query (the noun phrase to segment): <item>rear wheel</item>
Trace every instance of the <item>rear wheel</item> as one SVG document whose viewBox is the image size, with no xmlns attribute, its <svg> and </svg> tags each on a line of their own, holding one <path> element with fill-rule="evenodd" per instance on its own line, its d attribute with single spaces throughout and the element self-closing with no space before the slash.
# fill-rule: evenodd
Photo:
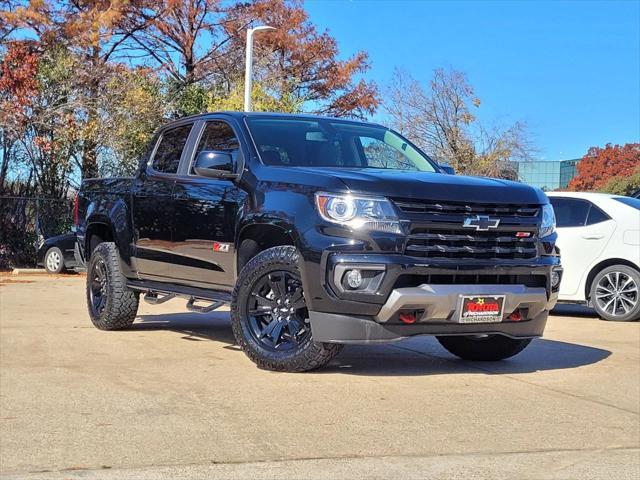
<svg viewBox="0 0 640 480">
<path fill-rule="evenodd" d="M 104 242 L 95 247 L 88 264 L 86 293 L 89 312 L 93 325 L 102 330 L 114 330 L 125 329 L 131 326 L 135 319 L 137 312 L 139 300 L 139 295 L 126 287 L 125 279 L 120 270 L 118 258 L 118 250 L 113 242 Z"/>
<path fill-rule="evenodd" d="M 437 339 L 442 346 L 451 353 L 465 360 L 484 361 L 496 361 L 505 359 L 513 356 L 519 353 L 527 347 L 532 339 L 514 339 L 501 335 L 479 335 L 477 336 L 438 336 Z"/>
<path fill-rule="evenodd" d="M 602 319 L 612 321 L 632 321 L 640 319 L 640 273 L 633 268 L 623 265 L 614 265 L 604 269 L 597 274 L 592 283 L 590 298 L 594 308 Z"/>
<path fill-rule="evenodd" d="M 45 268 L 48 273 L 55 274 L 61 273 L 64 269 L 64 263 L 62 251 L 57 247 L 51 247 L 47 252 L 44 260 Z"/>
<path fill-rule="evenodd" d="M 342 345 L 314 342 L 308 318 L 308 313 L 298 266 L 299 254 L 293 246 L 280 246 L 263 251 L 249 261 L 240 274 L 233 296 L 231 311 L 231 320 L 234 336 L 246 355 L 261 368 L 277 371 L 299 372 L 311 370 L 325 365 L 335 357 L 341 349 Z"/>
</svg>

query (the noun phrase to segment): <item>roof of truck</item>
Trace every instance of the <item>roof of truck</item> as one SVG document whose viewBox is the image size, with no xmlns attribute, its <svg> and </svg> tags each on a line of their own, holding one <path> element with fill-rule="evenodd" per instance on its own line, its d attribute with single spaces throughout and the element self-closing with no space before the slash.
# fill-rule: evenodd
<svg viewBox="0 0 640 480">
<path fill-rule="evenodd" d="M 378 123 L 361 120 L 353 119 L 301 113 L 264 112 L 252 112 L 230 111 L 216 111 L 197 114 L 176 119 L 173 121 L 182 121 L 190 119 L 194 119 L 206 118 L 213 115 L 221 115 L 230 116 L 238 119 L 252 117 L 278 117 L 294 119 L 298 119 L 315 120 L 319 119 L 358 123 L 365 123 L 373 125 L 379 125 Z"/>
</svg>

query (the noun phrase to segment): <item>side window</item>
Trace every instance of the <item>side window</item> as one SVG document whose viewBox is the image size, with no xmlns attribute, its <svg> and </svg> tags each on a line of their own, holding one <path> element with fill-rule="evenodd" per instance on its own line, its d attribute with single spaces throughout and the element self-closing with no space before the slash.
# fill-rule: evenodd
<svg viewBox="0 0 640 480">
<path fill-rule="evenodd" d="M 556 223 L 558 227 L 577 227 L 585 225 L 591 204 L 588 202 L 583 200 L 570 198 L 550 197 L 550 200 L 554 208 L 556 219 Z"/>
<path fill-rule="evenodd" d="M 239 141 L 230 125 L 222 121 L 211 121 L 206 124 L 196 151 L 196 156 L 203 151 L 221 151 L 233 154 L 239 150 Z"/>
<path fill-rule="evenodd" d="M 192 127 L 192 123 L 167 130 L 163 133 L 160 142 L 154 156 L 152 163 L 152 168 L 159 172 L 176 174 L 177 172 L 181 156 L 188 137 Z"/>
<path fill-rule="evenodd" d="M 587 219 L 587 225 L 592 225 L 603 222 L 611 218 L 599 208 L 593 204 L 591 204 L 589 212 Z"/>
<path fill-rule="evenodd" d="M 357 137 L 361 144 L 366 160 L 367 166 L 375 168 L 384 168 L 406 170 L 416 170 L 415 165 L 403 152 L 381 140 L 369 137 Z"/>
</svg>

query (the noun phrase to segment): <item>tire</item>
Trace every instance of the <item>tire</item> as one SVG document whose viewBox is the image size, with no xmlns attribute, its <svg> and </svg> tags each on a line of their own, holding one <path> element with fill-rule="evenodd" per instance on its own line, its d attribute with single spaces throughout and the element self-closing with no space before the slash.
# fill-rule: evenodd
<svg viewBox="0 0 640 480">
<path fill-rule="evenodd" d="M 323 366 L 330 362 L 341 350 L 342 345 L 313 342 L 298 264 L 299 254 L 293 246 L 279 246 L 264 251 L 253 257 L 241 271 L 233 293 L 231 309 L 231 324 L 235 339 L 246 355 L 261 369 L 286 372 L 300 372 L 312 370 Z"/>
<path fill-rule="evenodd" d="M 640 317 L 640 272 L 633 268 L 623 265 L 613 265 L 600 271 L 594 278 L 590 288 L 590 301 L 601 319 L 609 321 L 637 321 Z"/>
<path fill-rule="evenodd" d="M 439 343 L 449 352 L 465 360 L 482 361 L 499 361 L 513 356 L 519 353 L 527 347 L 532 339 L 514 339 L 501 335 L 490 335 L 486 337 L 460 336 L 436 336 Z"/>
<path fill-rule="evenodd" d="M 91 320 L 95 327 L 102 330 L 119 330 L 128 328 L 132 325 L 136 317 L 139 301 L 139 295 L 126 287 L 125 279 L 120 270 L 117 248 L 113 242 L 105 242 L 98 245 L 93 252 L 87 267 L 87 278 L 86 293 L 88 308 Z"/>
<path fill-rule="evenodd" d="M 45 255 L 44 259 L 44 263 L 46 271 L 51 274 L 59 274 L 65 269 L 64 264 L 64 259 L 62 251 L 57 247 L 53 247 L 48 249 Z"/>
</svg>

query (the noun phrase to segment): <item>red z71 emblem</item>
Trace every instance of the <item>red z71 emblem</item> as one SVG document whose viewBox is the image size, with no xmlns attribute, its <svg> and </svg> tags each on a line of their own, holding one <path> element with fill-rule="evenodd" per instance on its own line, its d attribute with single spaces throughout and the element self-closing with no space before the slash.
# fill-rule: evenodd
<svg viewBox="0 0 640 480">
<path fill-rule="evenodd" d="M 213 251 L 215 252 L 219 252 L 226 253 L 230 251 L 230 244 L 226 243 L 214 242 L 213 247 Z"/>
</svg>

